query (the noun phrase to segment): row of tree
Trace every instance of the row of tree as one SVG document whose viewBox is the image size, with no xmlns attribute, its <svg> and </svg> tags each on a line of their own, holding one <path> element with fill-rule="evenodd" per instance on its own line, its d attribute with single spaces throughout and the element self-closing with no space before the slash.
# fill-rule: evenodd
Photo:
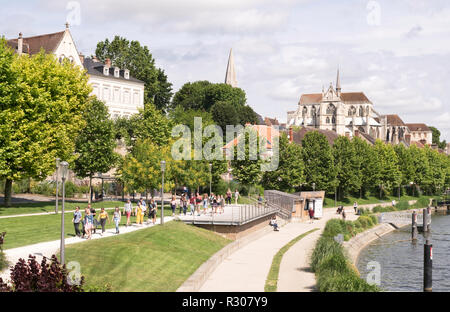
<svg viewBox="0 0 450 312">
<path fill-rule="evenodd" d="M 336 139 L 333 145 L 329 144 L 325 136 L 316 131 L 306 133 L 301 146 L 289 143 L 285 134 L 280 139 L 280 160 L 278 169 L 272 172 L 268 172 L 261 176 L 261 183 L 266 188 L 288 191 L 297 191 L 301 189 L 312 189 L 313 182 L 317 190 L 325 190 L 329 193 L 337 193 L 340 199 L 350 194 L 364 196 L 368 190 L 382 197 L 387 193 L 396 194 L 406 186 L 413 190 L 420 187 L 424 191 L 431 194 L 442 191 L 450 186 L 450 157 L 429 147 L 422 148 L 412 145 L 408 148 L 401 144 L 395 146 L 378 141 L 373 146 L 358 137 L 351 139 L 341 136 Z M 256 178 L 252 183 L 259 183 Z"/>
</svg>

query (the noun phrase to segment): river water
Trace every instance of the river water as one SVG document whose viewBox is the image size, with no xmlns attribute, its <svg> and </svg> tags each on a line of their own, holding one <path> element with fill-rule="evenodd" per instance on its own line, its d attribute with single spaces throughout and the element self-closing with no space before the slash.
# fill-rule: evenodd
<svg viewBox="0 0 450 312">
<path fill-rule="evenodd" d="M 380 287 L 385 291 L 404 291 L 408 292 L 415 291 L 423 292 L 423 275 L 424 239 L 423 235 L 419 232 L 417 243 L 412 245 L 411 238 L 411 226 L 406 227 L 388 234 L 373 242 L 363 249 L 358 260 L 357 266 L 362 278 L 366 279 L 367 275 L 374 276 L 377 270 L 367 264 L 373 261 L 378 262 L 380 270 Z M 450 292 L 450 214 L 439 212 L 432 215 L 432 222 L 431 227 L 433 251 L 433 270 L 432 274 L 433 278 L 433 291 Z"/>
</svg>

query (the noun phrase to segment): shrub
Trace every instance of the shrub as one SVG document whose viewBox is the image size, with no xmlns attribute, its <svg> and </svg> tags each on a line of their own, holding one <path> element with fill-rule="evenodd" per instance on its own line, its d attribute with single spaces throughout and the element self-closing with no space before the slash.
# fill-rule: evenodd
<svg viewBox="0 0 450 312">
<path fill-rule="evenodd" d="M 10 291 L 15 292 L 83 292 L 82 286 L 84 282 L 84 277 L 81 277 L 79 285 L 70 285 L 68 278 L 68 272 L 65 266 L 61 266 L 55 255 L 52 256 L 50 263 L 45 256 L 40 264 L 36 261 L 36 257 L 29 255 L 29 259 L 26 263 L 24 259 L 20 259 L 11 271 L 10 280 L 11 278 L 11 285 L 7 285 L 0 277 L 0 292 Z"/>
<path fill-rule="evenodd" d="M 407 202 L 409 201 L 402 201 L 398 202 L 395 206 L 395 208 L 398 210 L 408 210 L 410 207 L 409 203 Z"/>
<path fill-rule="evenodd" d="M 375 215 L 371 215 L 369 216 L 372 220 L 373 225 L 379 224 L 378 223 L 378 219 Z"/>
<path fill-rule="evenodd" d="M 343 247 L 333 239 L 323 236 L 318 240 L 318 241 L 312 255 L 311 260 L 311 268 L 313 272 L 318 271 L 322 262 L 329 257 L 334 254 L 341 253 L 343 252 Z"/>
</svg>

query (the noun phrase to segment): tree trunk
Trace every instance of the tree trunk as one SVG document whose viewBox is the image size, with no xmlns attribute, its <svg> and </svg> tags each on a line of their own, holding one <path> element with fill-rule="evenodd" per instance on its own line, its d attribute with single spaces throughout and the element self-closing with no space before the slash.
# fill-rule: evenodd
<svg viewBox="0 0 450 312">
<path fill-rule="evenodd" d="M 10 179 L 6 179 L 5 183 L 4 198 L 4 204 L 6 207 L 10 207 L 11 205 L 11 200 L 12 186 L 12 182 L 14 182 Z"/>
<path fill-rule="evenodd" d="M 89 179 L 89 191 L 88 204 L 91 204 L 92 202 L 92 192 L 93 194 L 92 189 L 92 176 L 90 176 Z"/>
</svg>

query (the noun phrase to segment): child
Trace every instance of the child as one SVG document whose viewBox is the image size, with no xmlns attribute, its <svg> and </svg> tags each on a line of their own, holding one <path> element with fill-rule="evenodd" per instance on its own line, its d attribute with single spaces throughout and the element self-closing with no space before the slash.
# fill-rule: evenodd
<svg viewBox="0 0 450 312">
<path fill-rule="evenodd" d="M 119 234 L 119 225 L 121 218 L 121 214 L 119 208 L 120 207 L 115 207 L 114 215 L 113 216 L 113 220 L 115 224 L 116 232 L 116 234 Z"/>
</svg>

